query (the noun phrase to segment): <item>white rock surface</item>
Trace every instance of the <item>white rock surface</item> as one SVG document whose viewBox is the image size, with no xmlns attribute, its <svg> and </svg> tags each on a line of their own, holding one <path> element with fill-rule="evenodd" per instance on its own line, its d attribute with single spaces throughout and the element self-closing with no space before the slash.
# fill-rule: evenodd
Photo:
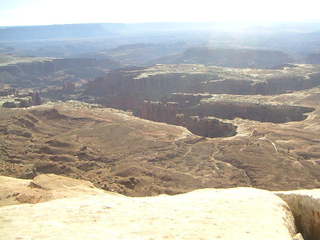
<svg viewBox="0 0 320 240">
<path fill-rule="evenodd" d="M 88 195 L 87 189 L 85 195 L 59 199 L 33 204 L 27 204 L 13 205 L 0 207 L 0 240 L 47 240 L 51 239 L 68 240 L 74 239 L 79 240 L 114 240 L 118 239 L 127 240 L 189 239 L 216 240 L 291 240 L 296 233 L 293 217 L 286 203 L 271 192 L 250 188 L 235 188 L 233 189 L 209 189 L 197 190 L 189 193 L 173 196 L 162 195 L 155 197 L 132 198 L 110 193 L 100 193 L 93 195 Z M 79 194 L 82 187 L 78 187 Z M 70 188 L 66 186 L 65 191 Z"/>
<path fill-rule="evenodd" d="M 304 240 L 304 239 L 301 233 L 296 234 L 293 238 L 293 240 Z"/>
</svg>

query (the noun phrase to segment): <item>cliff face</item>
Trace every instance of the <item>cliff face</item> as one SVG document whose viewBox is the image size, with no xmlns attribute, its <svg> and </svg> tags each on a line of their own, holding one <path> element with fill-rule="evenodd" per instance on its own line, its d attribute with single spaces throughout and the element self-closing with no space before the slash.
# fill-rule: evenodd
<svg viewBox="0 0 320 240">
<path fill-rule="evenodd" d="M 320 70 L 317 66 L 311 65 L 297 65 L 271 70 L 247 69 L 243 70 L 200 65 L 184 64 L 186 65 L 157 65 L 147 68 L 136 68 L 117 70 L 110 72 L 107 76 L 99 78 L 89 83 L 86 87 L 85 94 L 97 97 L 106 102 L 108 106 L 114 107 L 120 104 L 112 105 L 113 99 L 130 97 L 140 101 L 146 100 L 157 101 L 161 100 L 177 102 L 177 99 L 167 100 L 174 93 L 210 94 L 266 95 L 271 95 L 284 93 L 311 88 L 320 85 Z M 135 110 L 125 104 L 120 108 Z M 187 98 L 184 102 L 188 101 Z"/>
<path fill-rule="evenodd" d="M 154 121 L 165 122 L 172 124 L 176 124 L 178 123 L 177 114 L 179 114 L 179 107 L 178 103 L 174 102 L 170 102 L 164 103 L 158 102 L 144 101 L 143 105 L 141 107 L 137 113 L 139 117 Z"/>
<path fill-rule="evenodd" d="M 283 123 L 293 121 L 301 121 L 306 119 L 308 117 L 304 113 L 309 113 L 315 110 L 314 108 L 297 106 L 293 106 L 281 104 L 254 103 L 248 102 L 241 102 L 236 100 L 234 101 L 222 101 L 202 102 L 202 103 L 186 109 L 184 111 L 189 114 L 192 114 L 200 116 L 213 116 L 219 118 L 232 120 L 236 118 L 248 119 L 256 121 L 264 122 Z"/>
<path fill-rule="evenodd" d="M 145 119 L 151 120 L 159 122 L 164 122 L 177 125 L 186 127 L 188 130 L 197 135 L 207 137 L 223 137 L 234 136 L 236 133 L 236 126 L 230 123 L 225 123 L 217 119 L 208 117 L 199 117 L 199 115 L 192 114 L 184 114 L 185 112 L 183 108 L 176 102 L 168 102 L 164 103 L 158 102 L 152 102 L 144 101 L 143 105 L 140 108 L 136 113 L 136 115 Z"/>
<path fill-rule="evenodd" d="M 285 76 L 279 77 L 274 77 L 268 78 L 263 81 L 258 82 L 251 80 L 236 80 L 232 79 L 218 80 L 213 80 L 203 83 L 202 84 L 201 88 L 205 93 L 205 90 L 210 93 L 219 94 L 227 94 L 250 95 L 260 94 L 263 95 L 271 95 L 284 93 L 294 91 L 308 89 L 315 87 L 320 85 L 320 76 L 317 72 L 316 74 L 311 74 L 307 79 L 304 77 L 291 76 L 289 77 Z"/>
<path fill-rule="evenodd" d="M 259 83 L 254 85 L 255 93 L 256 94 L 270 95 L 275 94 L 279 94 L 294 91 L 308 89 L 315 87 L 320 85 L 320 74 L 318 73 L 311 73 L 304 77 L 294 76 L 271 77 L 264 82 L 266 83 Z"/>
<path fill-rule="evenodd" d="M 200 136 L 209 137 L 213 138 L 214 137 L 228 137 L 236 135 L 236 131 L 237 127 L 231 123 L 226 123 L 218 119 L 217 119 L 210 117 L 199 118 L 198 116 L 194 116 L 192 117 L 188 117 L 184 120 L 184 124 L 181 126 L 184 126 L 193 133 Z"/>
<path fill-rule="evenodd" d="M 206 79 L 213 77 L 213 74 L 193 74 L 175 73 L 159 74 L 148 76 L 140 76 L 144 69 L 140 68 L 137 68 L 130 71 L 124 70 L 119 70 L 113 71 L 103 78 L 100 78 L 88 84 L 86 91 L 87 94 L 98 96 L 115 96 L 113 95 L 123 96 L 128 95 L 140 97 L 144 99 L 152 99 L 154 100 L 162 98 L 171 93 L 178 92 L 192 92 L 194 93 L 201 92 L 201 87 L 200 83 Z"/>
<path fill-rule="evenodd" d="M 279 72 L 270 70 L 270 74 L 276 76 L 256 80 L 256 77 L 241 79 L 241 71 L 238 79 L 233 76 L 237 71 L 233 72 L 228 69 L 225 69 L 224 75 L 218 74 L 219 71 L 223 71 L 223 68 L 216 69 L 216 72 L 197 72 L 198 65 L 194 65 L 193 72 L 169 72 L 150 74 L 148 68 L 138 68 L 130 70 L 121 70 L 113 71 L 104 78 L 100 78 L 89 84 L 86 93 L 97 96 L 106 95 L 140 95 L 145 98 L 154 100 L 162 98 L 172 93 L 178 92 L 195 93 L 227 94 L 252 95 L 257 94 L 268 95 L 284 93 L 291 91 L 307 89 L 320 85 L 319 73 L 310 74 L 306 79 L 305 76 L 295 76 L 277 75 Z M 174 68 L 179 66 L 171 65 Z M 167 69 L 162 71 L 168 71 Z"/>
<path fill-rule="evenodd" d="M 243 102 L 235 100 L 209 100 L 201 101 L 201 99 L 206 99 L 208 95 L 178 94 L 173 94 L 171 98 L 167 98 L 167 100 L 174 100 L 178 102 L 169 101 L 165 102 L 145 101 L 141 104 L 136 105 L 135 115 L 145 119 L 160 122 L 164 122 L 185 127 L 194 134 L 206 137 L 226 137 L 235 135 L 237 127 L 231 123 L 227 123 L 218 119 L 224 119 L 233 120 L 236 118 L 248 119 L 261 122 L 284 123 L 294 121 L 301 121 L 307 118 L 305 114 L 313 111 L 316 109 L 309 107 L 293 106 L 287 105 L 247 102 Z"/>
</svg>

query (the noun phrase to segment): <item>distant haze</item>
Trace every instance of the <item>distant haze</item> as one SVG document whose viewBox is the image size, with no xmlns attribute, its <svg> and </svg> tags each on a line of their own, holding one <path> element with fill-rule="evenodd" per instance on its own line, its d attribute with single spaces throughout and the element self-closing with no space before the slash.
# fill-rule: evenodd
<svg viewBox="0 0 320 240">
<path fill-rule="evenodd" d="M 0 11 L 0 26 L 35 25 L 63 24 L 74 23 L 120 22 L 123 23 L 146 22 L 198 22 L 227 21 L 246 21 L 251 23 L 262 22 L 286 22 L 319 21 L 320 17 L 319 13 L 320 5 L 320 0 L 260 0 L 198 0 L 194 1 L 180 0 L 90 0 L 2 0 Z"/>
</svg>

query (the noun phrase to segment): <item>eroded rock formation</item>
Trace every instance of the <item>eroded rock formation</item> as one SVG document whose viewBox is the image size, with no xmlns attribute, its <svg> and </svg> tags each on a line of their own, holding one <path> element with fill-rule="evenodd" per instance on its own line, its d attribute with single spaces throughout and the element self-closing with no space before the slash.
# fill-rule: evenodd
<svg viewBox="0 0 320 240">
<path fill-rule="evenodd" d="M 27 107 L 40 105 L 42 104 L 42 100 L 38 91 L 33 91 L 35 92 L 22 93 L 16 92 L 16 94 L 10 97 L 7 97 L 6 99 L 7 101 L 2 104 L 2 107 L 7 108 L 25 108 Z"/>
</svg>

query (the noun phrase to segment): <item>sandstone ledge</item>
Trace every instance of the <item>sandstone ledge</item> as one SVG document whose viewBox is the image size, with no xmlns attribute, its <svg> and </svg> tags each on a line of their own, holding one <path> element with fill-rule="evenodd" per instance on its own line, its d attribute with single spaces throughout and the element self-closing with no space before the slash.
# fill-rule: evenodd
<svg viewBox="0 0 320 240">
<path fill-rule="evenodd" d="M 32 204 L 25 204 L 5 206 L 0 208 L 0 239 L 12 240 L 17 239 L 99 239 L 184 239 L 214 239 L 279 240 L 292 239 L 296 232 L 293 216 L 286 203 L 271 192 L 252 188 L 214 189 L 207 189 L 197 190 L 189 193 L 172 196 L 162 195 L 155 197 L 149 197 L 133 198 L 107 192 L 102 192 L 85 181 L 80 181 L 50 174 L 40 176 L 26 184 L 25 180 L 17 180 L 21 190 L 26 191 L 26 185 L 29 189 L 30 182 L 35 182 L 43 192 L 36 192 L 41 195 L 49 192 L 54 200 Z M 0 178 L 0 190 L 4 193 L 6 188 L 11 191 L 8 185 L 13 186 L 14 179 Z M 57 195 L 59 191 L 70 194 Z M 5 183 L 2 179 L 7 179 Z"/>
</svg>

